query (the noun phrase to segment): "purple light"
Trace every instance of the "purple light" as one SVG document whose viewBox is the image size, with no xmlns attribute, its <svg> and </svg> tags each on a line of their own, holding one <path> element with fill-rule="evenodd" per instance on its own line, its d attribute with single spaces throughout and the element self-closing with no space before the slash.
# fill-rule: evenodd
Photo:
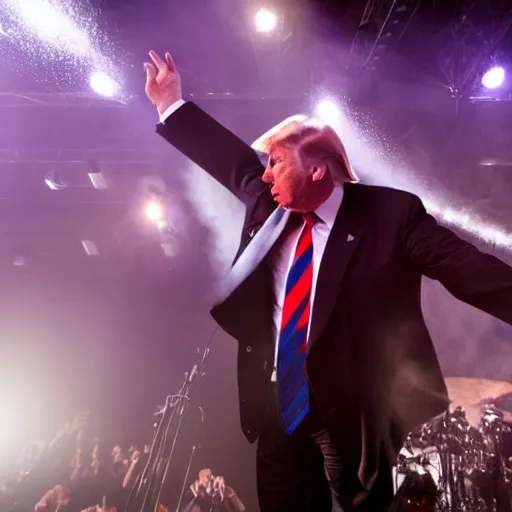
<svg viewBox="0 0 512 512">
<path fill-rule="evenodd" d="M 258 32 L 267 33 L 272 32 L 277 26 L 278 22 L 278 18 L 276 13 L 266 8 L 262 8 L 256 13 L 255 20 L 256 29 Z"/>
<path fill-rule="evenodd" d="M 102 72 L 94 72 L 91 76 L 90 81 L 90 85 L 93 90 L 99 94 L 106 97 L 111 97 L 115 96 L 118 91 L 118 86 L 114 80 L 109 76 Z"/>
<path fill-rule="evenodd" d="M 164 212 L 161 204 L 155 200 L 151 200 L 146 204 L 145 209 L 145 213 L 148 219 L 156 223 L 162 220 L 164 216 Z"/>
<path fill-rule="evenodd" d="M 482 82 L 483 86 L 489 89 L 499 88 L 503 83 L 505 78 L 505 70 L 500 67 L 493 67 L 484 74 L 482 78 Z"/>
<path fill-rule="evenodd" d="M 85 56 L 91 52 L 92 46 L 89 35 L 84 27 L 79 25 L 78 20 L 73 18 L 70 14 L 69 6 L 62 5 L 58 2 L 43 0 L 33 0 L 29 2 L 21 0 L 4 0 L 5 7 L 19 19 L 29 32 L 36 36 L 44 42 L 79 56 Z"/>
</svg>

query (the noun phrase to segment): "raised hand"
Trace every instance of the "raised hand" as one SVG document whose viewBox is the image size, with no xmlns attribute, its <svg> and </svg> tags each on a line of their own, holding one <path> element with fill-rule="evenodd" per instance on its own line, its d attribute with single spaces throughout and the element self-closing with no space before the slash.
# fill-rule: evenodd
<svg viewBox="0 0 512 512">
<path fill-rule="evenodd" d="M 80 431 L 84 430 L 89 426 L 90 422 L 90 411 L 82 411 L 75 415 L 71 421 L 67 423 L 65 429 L 68 434 L 76 434 Z"/>
<path fill-rule="evenodd" d="M 171 105 L 182 98 L 181 78 L 177 70 L 170 53 L 165 53 L 165 61 L 155 52 L 151 49 L 149 56 L 152 62 L 148 62 L 144 64 L 146 72 L 146 85 L 145 90 L 149 99 L 156 107 L 160 115 Z"/>
<path fill-rule="evenodd" d="M 226 487 L 224 478 L 222 477 L 215 477 L 213 484 L 213 488 L 214 494 L 217 493 L 220 495 L 221 500 L 225 499 L 224 498 L 225 492 Z"/>
<path fill-rule="evenodd" d="M 132 453 L 131 458 L 131 464 L 138 463 L 139 460 L 141 455 L 140 451 L 136 450 Z"/>
</svg>

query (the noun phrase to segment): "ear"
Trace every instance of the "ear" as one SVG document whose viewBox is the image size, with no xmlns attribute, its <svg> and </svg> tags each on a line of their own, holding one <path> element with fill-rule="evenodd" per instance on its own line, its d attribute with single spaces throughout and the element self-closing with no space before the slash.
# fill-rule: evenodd
<svg viewBox="0 0 512 512">
<path fill-rule="evenodd" d="M 327 164 L 324 162 L 320 162 L 313 167 L 312 178 L 313 182 L 317 182 L 322 180 L 326 175 L 328 172 Z"/>
</svg>

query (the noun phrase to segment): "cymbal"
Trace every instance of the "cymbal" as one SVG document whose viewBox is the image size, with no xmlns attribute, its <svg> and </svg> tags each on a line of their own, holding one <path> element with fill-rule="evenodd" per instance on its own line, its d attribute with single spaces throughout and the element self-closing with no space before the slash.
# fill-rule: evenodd
<svg viewBox="0 0 512 512">
<path fill-rule="evenodd" d="M 446 377 L 445 380 L 448 390 L 448 394 L 451 402 L 450 411 L 459 406 L 465 409 L 468 421 L 472 426 L 479 427 L 483 409 L 492 405 L 497 409 L 504 414 L 504 420 L 512 423 L 512 383 L 504 381 L 497 381 L 489 379 L 481 379 L 458 377 Z M 510 394 L 510 398 L 505 396 Z"/>
</svg>

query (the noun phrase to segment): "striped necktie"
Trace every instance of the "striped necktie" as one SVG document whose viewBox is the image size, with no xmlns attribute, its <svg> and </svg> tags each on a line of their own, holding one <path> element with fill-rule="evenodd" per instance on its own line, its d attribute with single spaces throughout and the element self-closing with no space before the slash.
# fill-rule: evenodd
<svg viewBox="0 0 512 512">
<path fill-rule="evenodd" d="M 313 255 L 312 228 L 317 219 L 315 213 L 309 213 L 304 216 L 302 228 L 297 244 L 292 264 L 287 277 L 278 348 L 277 378 L 279 410 L 282 427 L 287 434 L 292 434 L 305 417 L 309 411 L 309 391 L 305 365 L 307 341 L 310 313 L 310 301 L 312 285 L 313 265 Z"/>
</svg>

